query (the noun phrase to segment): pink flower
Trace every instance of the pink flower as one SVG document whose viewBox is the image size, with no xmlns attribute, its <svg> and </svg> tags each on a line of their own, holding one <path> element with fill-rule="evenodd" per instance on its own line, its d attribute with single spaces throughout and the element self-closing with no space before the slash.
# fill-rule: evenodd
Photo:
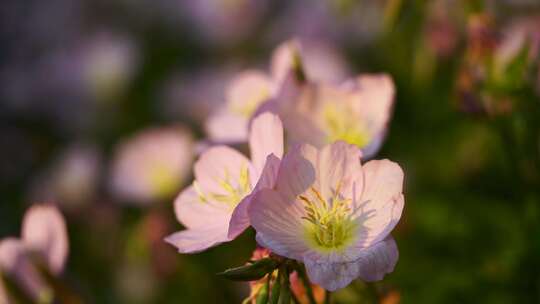
<svg viewBox="0 0 540 304">
<path fill-rule="evenodd" d="M 48 205 L 35 205 L 26 212 L 23 222 L 21 239 L 11 238 L 4 239 L 0 243 L 0 271 L 14 279 L 23 289 L 26 292 L 35 299 L 43 299 L 51 296 L 50 291 L 36 269 L 31 258 L 31 254 L 37 254 L 44 264 L 52 274 L 58 274 L 63 270 L 68 252 L 68 240 L 64 218 L 59 211 L 55 207 Z M 5 294 L 2 294 L 2 286 L 0 286 L 0 303 L 9 303 Z"/>
<path fill-rule="evenodd" d="M 183 253 L 194 253 L 233 239 L 250 225 L 247 208 L 251 201 L 251 193 L 259 189 L 273 186 L 278 162 L 277 157 L 281 157 L 283 153 L 283 131 L 279 117 L 269 113 L 264 113 L 254 119 L 252 123 L 249 139 L 251 154 L 251 161 L 237 151 L 225 146 L 219 146 L 213 147 L 204 152 L 195 164 L 195 181 L 179 195 L 175 202 L 175 212 L 178 219 L 187 229 L 168 236 L 165 240 L 176 247 Z M 270 161 L 265 164 L 267 156 L 272 154 Z"/>
<path fill-rule="evenodd" d="M 179 127 L 165 127 L 145 130 L 135 135 L 119 145 L 116 152 L 111 173 L 111 188 L 115 195 L 127 202 L 139 205 L 146 205 L 157 199 L 168 198 L 174 194 L 188 177 L 194 156 L 194 142 L 191 134 L 186 128 Z"/>
<path fill-rule="evenodd" d="M 248 134 L 248 126 L 249 122 L 261 104 L 276 96 L 291 69 L 298 63 L 294 60 L 300 60 L 309 79 L 333 82 L 344 79 L 346 72 L 345 64 L 337 51 L 322 42 L 314 41 L 301 41 L 297 39 L 292 39 L 279 45 L 273 52 L 270 67 L 270 73 L 257 70 L 247 70 L 237 75 L 228 85 L 226 92 L 226 104 L 213 113 L 208 120 L 205 127 L 209 137 L 212 141 L 220 143 L 237 143 L 246 141 Z"/>
<path fill-rule="evenodd" d="M 275 253 L 304 263 L 309 277 L 312 282 L 332 291 L 345 287 L 354 279 L 360 278 L 366 281 L 378 281 L 393 270 L 398 258 L 397 246 L 390 233 L 399 220 L 404 204 L 404 197 L 402 193 L 403 173 L 398 164 L 387 160 L 374 160 L 361 165 L 360 161 L 361 153 L 357 147 L 341 141 L 326 146 L 319 150 L 309 145 L 300 145 L 289 151 L 282 160 L 278 170 L 276 183 L 274 189 L 263 189 L 257 192 L 248 209 L 251 224 L 257 230 L 257 242 Z"/>
<path fill-rule="evenodd" d="M 261 71 L 255 70 L 247 70 L 236 76 L 229 84 L 226 91 L 226 104 L 212 115 L 208 120 L 206 124 L 206 130 L 211 140 L 222 143 L 244 142 L 248 136 L 248 126 L 249 120 L 259 105 L 268 99 L 272 96 L 273 86 L 272 80 L 268 75 Z"/>
<path fill-rule="evenodd" d="M 378 151 L 385 137 L 392 110 L 394 99 L 394 85 L 391 78 L 385 74 L 362 75 L 339 85 L 308 82 L 299 84 L 293 78 L 291 73 L 282 86 L 277 97 L 262 105 L 261 109 L 279 114 L 291 144 L 300 143 L 308 143 L 317 147 L 322 147 L 327 144 L 340 140 L 353 144 L 361 148 L 365 158 L 370 158 Z"/>
</svg>

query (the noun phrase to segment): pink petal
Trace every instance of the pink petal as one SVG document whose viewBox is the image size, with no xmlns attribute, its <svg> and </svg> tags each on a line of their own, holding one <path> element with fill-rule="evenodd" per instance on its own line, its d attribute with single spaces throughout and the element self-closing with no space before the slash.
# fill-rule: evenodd
<svg viewBox="0 0 540 304">
<path fill-rule="evenodd" d="M 393 239 L 390 237 L 376 244 L 357 253 L 355 258 L 351 260 L 346 259 L 350 253 L 349 250 L 344 254 L 340 256 L 336 253 L 315 257 L 309 254 L 305 254 L 304 261 L 308 276 L 313 283 L 317 284 L 330 291 L 334 291 L 345 287 L 359 277 L 366 281 L 374 281 L 381 280 L 385 274 L 392 272 L 397 262 L 398 256 L 397 247 Z"/>
<path fill-rule="evenodd" d="M 194 169 L 196 179 L 204 194 L 205 193 L 227 194 L 219 183 L 226 180 L 230 182 L 233 187 L 237 188 L 240 177 L 241 170 L 245 168 L 249 170 L 251 174 L 253 171 L 249 161 L 245 156 L 233 149 L 226 146 L 217 146 L 206 150 L 195 164 Z"/>
<path fill-rule="evenodd" d="M 318 190 L 322 192 L 323 197 L 328 198 L 334 197 L 335 191 L 339 190 L 339 193 L 346 198 L 353 198 L 354 193 L 358 193 L 362 188 L 363 184 L 362 167 L 360 163 L 360 159 L 362 154 L 360 149 L 354 145 L 348 144 L 342 141 L 338 141 L 321 149 L 319 153 L 317 167 L 318 174 L 317 178 Z"/>
<path fill-rule="evenodd" d="M 249 70 L 241 73 L 233 79 L 233 80 L 229 85 L 227 91 L 227 101 L 229 108 L 240 110 L 245 107 L 255 110 L 257 106 L 267 99 L 270 95 L 272 90 L 272 81 L 265 73 L 255 70 Z M 252 113 L 247 112 L 245 116 L 250 116 Z"/>
<path fill-rule="evenodd" d="M 253 197 L 252 195 L 248 195 L 237 205 L 232 214 L 230 222 L 228 228 L 228 238 L 233 239 L 239 235 L 247 228 L 250 226 L 250 222 L 248 212 L 248 208 L 251 202 Z"/>
<path fill-rule="evenodd" d="M 269 188 L 273 188 L 275 184 L 280 163 L 280 159 L 272 154 L 267 157 L 266 163 L 260 178 L 252 194 L 243 199 L 241 203 L 234 209 L 230 222 L 228 235 L 231 240 L 235 238 L 247 228 L 250 224 L 248 212 L 248 208 L 254 193 L 261 189 Z"/>
<path fill-rule="evenodd" d="M 356 85 L 360 93 L 360 102 L 356 104 L 357 110 L 362 116 L 362 120 L 366 122 L 367 127 L 373 138 L 381 142 L 384 137 L 385 133 L 392 114 L 392 109 L 394 102 L 395 88 L 391 77 L 385 74 L 367 74 L 359 77 L 356 81 Z M 364 151 L 367 158 L 371 157 L 377 152 L 378 148 L 375 144 Z"/>
<path fill-rule="evenodd" d="M 314 184 L 316 177 L 315 167 L 317 162 L 317 151 L 313 146 L 307 145 L 298 145 L 300 146 L 293 147 L 283 158 L 278 174 L 276 185 L 277 191 L 281 193 L 287 201 L 293 202 L 299 194 L 305 192 L 308 188 Z"/>
<path fill-rule="evenodd" d="M 275 79 L 276 83 L 281 84 L 286 78 L 289 73 L 293 67 L 293 60 L 295 55 L 300 56 L 300 43 L 296 40 L 290 40 L 282 43 L 275 49 L 272 55 L 271 64 L 271 71 L 273 79 Z"/>
<path fill-rule="evenodd" d="M 287 134 L 288 140 L 291 145 L 306 143 L 321 147 L 326 143 L 326 135 L 314 119 L 317 99 L 317 86 L 311 83 L 303 84 L 299 84 L 291 72 L 285 79 L 276 96 L 266 107 L 272 111 L 279 114 Z"/>
<path fill-rule="evenodd" d="M 227 229 L 228 221 L 226 222 L 213 223 L 209 222 L 207 227 L 198 227 L 193 229 L 189 229 L 177 232 L 164 238 L 166 242 L 176 247 L 180 253 L 195 253 L 203 251 L 209 248 L 230 240 L 227 236 Z"/>
<path fill-rule="evenodd" d="M 178 220 L 185 226 L 189 228 L 205 227 L 208 223 L 219 222 L 225 222 L 230 216 L 231 211 L 227 205 L 210 201 L 202 201 L 192 185 L 181 192 L 174 202 L 175 213 Z"/>
<path fill-rule="evenodd" d="M 383 240 L 395 226 L 401 216 L 404 204 L 404 199 L 402 193 L 404 175 L 402 170 L 399 165 L 388 160 L 373 160 L 363 165 L 364 181 L 364 188 L 360 198 L 356 202 L 358 211 L 357 213 L 361 237 L 358 241 L 358 246 L 365 247 Z"/>
<path fill-rule="evenodd" d="M 35 205 L 28 210 L 24 217 L 22 227 L 22 237 L 23 241 L 28 248 L 41 254 L 47 263 L 51 272 L 58 274 L 63 269 L 68 253 L 68 240 L 64 218 L 57 208 L 50 205 Z"/>
<path fill-rule="evenodd" d="M 281 160 L 273 154 L 269 154 L 266 159 L 266 162 L 260 177 L 255 187 L 255 191 L 262 189 L 269 188 L 274 188 L 276 184 L 279 170 L 281 162 Z"/>
<path fill-rule="evenodd" d="M 303 254 L 307 249 L 307 245 L 302 241 L 303 237 L 302 217 L 305 213 L 301 204 L 297 204 L 289 201 L 285 201 L 279 193 L 270 189 L 263 189 L 256 193 L 248 209 L 251 225 L 257 230 L 257 240 L 272 251 L 278 254 L 294 259 L 300 260 Z"/>
<path fill-rule="evenodd" d="M 283 157 L 283 127 L 281 121 L 277 115 L 266 112 L 255 117 L 251 125 L 251 129 L 249 137 L 249 142 L 251 153 L 251 158 L 257 172 L 261 172 L 265 164 L 268 155 L 273 154 L 279 158 Z"/>
<path fill-rule="evenodd" d="M 44 291 L 45 287 L 43 282 L 32 263 L 28 255 L 28 250 L 23 242 L 20 240 L 11 238 L 0 241 L 0 271 L 13 277 L 21 287 L 35 299 L 38 299 L 40 293 Z M 2 296 L 0 294 L 0 300 L 2 300 Z"/>
<path fill-rule="evenodd" d="M 205 126 L 205 130 L 212 142 L 223 143 L 221 144 L 232 143 L 236 143 L 245 142 L 248 136 L 248 119 L 242 115 L 228 111 L 228 109 L 221 109 L 207 119 Z"/>
<path fill-rule="evenodd" d="M 399 257 L 399 254 L 395 240 L 390 236 L 387 238 L 363 251 L 362 256 L 357 261 L 359 264 L 359 277 L 365 281 L 370 282 L 382 280 L 386 274 L 393 272 L 394 269 Z"/>
</svg>

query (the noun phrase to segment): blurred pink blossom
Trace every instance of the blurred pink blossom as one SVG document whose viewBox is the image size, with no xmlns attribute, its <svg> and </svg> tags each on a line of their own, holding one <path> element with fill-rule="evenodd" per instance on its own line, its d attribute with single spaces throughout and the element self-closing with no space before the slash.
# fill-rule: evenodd
<svg viewBox="0 0 540 304">
<path fill-rule="evenodd" d="M 276 183 L 274 189 L 263 189 L 256 193 L 252 202 L 248 208 L 248 212 L 252 225 L 257 231 L 257 242 L 275 253 L 304 263 L 310 280 L 328 290 L 332 291 L 345 287 L 354 279 L 360 278 L 366 281 L 378 281 L 393 270 L 398 258 L 397 246 L 390 233 L 401 217 L 404 201 L 402 190 L 404 174 L 399 165 L 387 160 L 373 160 L 361 166 L 361 152 L 356 146 L 340 141 L 319 149 L 309 145 L 300 145 L 289 151 L 284 157 L 279 167 Z"/>
<path fill-rule="evenodd" d="M 254 119 L 249 137 L 251 156 L 251 161 L 240 153 L 226 146 L 218 146 L 210 148 L 201 155 L 194 168 L 195 178 L 193 184 L 180 193 L 175 202 L 175 212 L 178 219 L 187 229 L 168 236 L 165 241 L 175 246 L 182 253 L 194 253 L 233 239 L 250 225 L 247 210 L 252 197 L 251 193 L 260 189 L 273 186 L 275 175 L 274 167 L 275 162 L 266 162 L 267 156 L 271 155 L 275 159 L 283 155 L 283 131 L 279 117 L 269 113 L 264 113 Z"/>
<path fill-rule="evenodd" d="M 35 254 L 40 258 L 47 270 L 53 274 L 57 275 L 63 270 L 68 253 L 68 240 L 65 221 L 63 217 L 57 208 L 51 205 L 35 205 L 26 211 L 22 226 L 22 235 L 21 239 L 9 238 L 0 241 L 0 271 L 9 276 L 30 296 L 37 301 L 49 299 L 52 297 L 51 291 L 40 275 L 34 263 L 36 262 L 31 256 Z M 1 303 L 9 303 L 6 295 L 2 293 L 2 289 L 0 286 L 0 297 Z"/>
<path fill-rule="evenodd" d="M 30 196 L 31 200 L 35 200 L 39 198 L 56 202 L 67 208 L 78 208 L 95 198 L 102 167 L 102 160 L 97 148 L 91 145 L 78 143 L 70 146 L 64 151 L 60 155 L 50 168 L 38 177 L 30 191 Z"/>
<path fill-rule="evenodd" d="M 336 82 L 344 80 L 348 72 L 344 61 L 335 50 L 328 45 L 318 41 L 291 39 L 278 46 L 273 52 L 271 61 L 269 74 L 258 70 L 247 70 L 240 73 L 230 81 L 226 89 L 226 103 L 212 114 L 206 124 L 206 130 L 211 141 L 219 143 L 237 143 L 244 142 L 247 138 L 248 124 L 256 110 L 262 103 L 275 96 L 289 72 L 296 63 L 295 60 L 300 60 L 308 78 L 317 81 Z"/>
<path fill-rule="evenodd" d="M 283 122 L 290 144 L 301 143 L 307 143 L 320 147 L 338 140 L 343 140 L 351 144 L 355 144 L 362 149 L 365 158 L 370 158 L 378 151 L 386 135 L 392 112 L 394 101 L 394 85 L 391 77 L 385 74 L 364 74 L 338 85 L 325 83 L 305 82 L 300 83 L 291 76 L 283 85 L 279 94 L 274 98 L 261 106 L 261 111 L 268 110 L 278 113 Z"/>
<path fill-rule="evenodd" d="M 115 195 L 127 203 L 139 205 L 145 205 L 159 199 L 167 198 L 186 182 L 194 156 L 194 143 L 191 133 L 183 127 L 179 126 L 148 129 L 136 134 L 122 142 L 116 149 L 111 171 L 110 182 L 111 189 Z"/>
</svg>

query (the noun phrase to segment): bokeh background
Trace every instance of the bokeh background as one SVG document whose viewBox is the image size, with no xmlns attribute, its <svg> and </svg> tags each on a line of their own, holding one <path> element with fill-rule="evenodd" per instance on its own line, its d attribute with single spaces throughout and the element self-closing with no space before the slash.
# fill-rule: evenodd
<svg viewBox="0 0 540 304">
<path fill-rule="evenodd" d="M 238 303 L 249 294 L 248 284 L 228 282 L 214 274 L 245 262 L 255 247 L 254 232 L 249 230 L 234 242 L 194 255 L 181 255 L 162 241 L 163 237 L 182 228 L 173 214 L 173 198 L 191 179 L 191 165 L 197 150 L 206 143 L 204 121 L 224 103 L 226 86 L 239 71 L 254 68 L 268 70 L 273 48 L 294 36 L 309 45 L 324 75 L 348 78 L 360 73 L 387 72 L 393 77 L 398 92 L 387 140 L 377 158 L 389 158 L 401 164 L 406 173 L 405 211 L 394 233 L 401 256 L 394 272 L 371 288 L 360 282 L 334 295 L 335 303 L 540 303 L 540 3 L 536 0 L 502 0 L 498 1 L 312 0 L 284 1 L 256 0 L 48 0 L 3 0 L 0 10 L 0 237 L 17 236 L 24 211 L 34 202 L 55 202 L 67 218 L 70 243 L 69 261 L 62 279 L 88 303 Z"/>
</svg>

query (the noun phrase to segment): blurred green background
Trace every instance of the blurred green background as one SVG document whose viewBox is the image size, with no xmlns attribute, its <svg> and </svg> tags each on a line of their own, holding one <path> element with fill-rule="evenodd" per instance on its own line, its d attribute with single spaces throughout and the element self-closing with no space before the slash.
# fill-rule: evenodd
<svg viewBox="0 0 540 304">
<path fill-rule="evenodd" d="M 395 271 L 374 286 L 380 302 L 391 304 L 390 293 L 402 303 L 540 303 L 540 294 L 540 22 L 539 1 L 414 1 L 394 0 L 382 1 L 314 0 L 310 1 L 220 0 L 92 1 L 76 0 L 26 1 L 8 0 L 1 6 L 0 53 L 0 188 L 0 237 L 17 236 L 24 211 L 33 202 L 52 201 L 58 204 L 67 218 L 71 252 L 63 278 L 87 303 L 238 303 L 250 293 L 247 284 L 228 282 L 214 274 L 245 262 L 255 247 L 254 233 L 251 229 L 232 242 L 195 255 L 181 255 L 162 241 L 163 237 L 182 228 L 173 215 L 173 198 L 190 179 L 179 181 L 174 192 L 141 205 L 117 197 L 111 190 L 110 170 L 118 144 L 147 128 L 181 124 L 198 140 L 204 140 L 204 120 L 224 99 L 224 89 L 233 74 L 247 68 L 268 69 L 272 50 L 280 43 L 293 37 L 324 42 L 342 56 L 351 77 L 359 73 L 386 72 L 393 76 L 397 91 L 395 107 L 386 142 L 376 158 L 388 158 L 401 164 L 406 174 L 405 211 L 394 233 L 401 255 Z M 67 195 L 50 186 L 66 166 L 58 165 L 70 146 L 92 147 L 91 182 L 84 179 Z M 335 295 L 334 303 L 373 303 L 361 281 Z"/>
</svg>

